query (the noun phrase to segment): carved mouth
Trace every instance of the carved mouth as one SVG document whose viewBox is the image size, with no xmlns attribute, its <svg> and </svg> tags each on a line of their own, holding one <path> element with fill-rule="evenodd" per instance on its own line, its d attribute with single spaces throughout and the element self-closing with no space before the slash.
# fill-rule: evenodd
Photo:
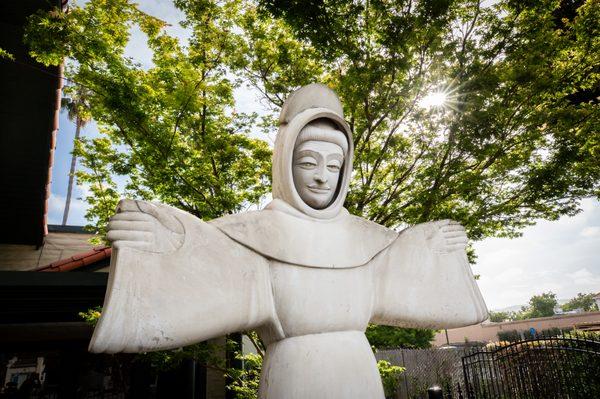
<svg viewBox="0 0 600 399">
<path fill-rule="evenodd" d="M 331 188 L 322 188 L 310 186 L 308 186 L 308 189 L 313 192 L 319 194 L 325 194 L 331 191 Z"/>
</svg>

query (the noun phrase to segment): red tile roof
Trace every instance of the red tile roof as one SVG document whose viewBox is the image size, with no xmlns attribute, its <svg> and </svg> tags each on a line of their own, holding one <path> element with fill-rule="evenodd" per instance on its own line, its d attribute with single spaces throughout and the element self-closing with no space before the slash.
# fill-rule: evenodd
<svg viewBox="0 0 600 399">
<path fill-rule="evenodd" d="M 60 260 L 54 262 L 36 269 L 34 271 L 49 272 L 64 272 L 69 271 L 98 262 L 102 260 L 110 258 L 112 251 L 110 247 L 104 246 L 94 247 L 91 251 L 76 254 L 68 258 Z"/>
</svg>

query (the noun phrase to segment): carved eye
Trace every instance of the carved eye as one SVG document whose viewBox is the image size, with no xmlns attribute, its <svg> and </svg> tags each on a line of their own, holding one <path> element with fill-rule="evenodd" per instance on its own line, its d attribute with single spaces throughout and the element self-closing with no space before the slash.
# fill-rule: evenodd
<svg viewBox="0 0 600 399">
<path fill-rule="evenodd" d="M 300 158 L 296 164 L 298 166 L 305 169 L 311 169 L 316 167 L 317 165 L 316 161 L 310 158 L 302 158 L 301 160 Z"/>
<path fill-rule="evenodd" d="M 339 172 L 341 168 L 341 164 L 336 160 L 332 160 L 334 161 L 329 161 L 331 162 L 327 164 L 327 168 L 332 172 Z"/>
</svg>

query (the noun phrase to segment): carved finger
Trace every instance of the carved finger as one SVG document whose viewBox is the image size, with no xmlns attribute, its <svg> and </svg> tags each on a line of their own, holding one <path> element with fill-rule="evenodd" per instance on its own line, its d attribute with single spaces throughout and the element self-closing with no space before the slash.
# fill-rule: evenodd
<svg viewBox="0 0 600 399">
<path fill-rule="evenodd" d="M 110 218 L 110 221 L 131 221 L 152 222 L 157 219 L 148 214 L 138 211 L 128 211 L 120 213 L 115 214 L 114 216 Z"/>
<path fill-rule="evenodd" d="M 447 237 L 446 242 L 448 245 L 461 244 L 465 244 L 465 246 L 468 242 L 468 241 L 466 237 L 457 237 L 455 238 L 448 238 Z"/>
<path fill-rule="evenodd" d="M 459 225 L 451 225 L 443 226 L 441 229 L 442 232 L 465 232 L 465 228 L 462 226 L 458 224 Z"/>
<path fill-rule="evenodd" d="M 148 250 L 152 249 L 152 247 L 150 243 L 141 241 L 133 241 L 121 240 L 114 242 L 113 245 L 112 245 L 114 249 L 131 248 L 139 249 L 144 250 Z"/>
<path fill-rule="evenodd" d="M 112 242 L 113 241 L 123 240 L 124 241 L 145 241 L 150 242 L 153 236 L 150 232 L 123 230 L 112 230 L 107 233 L 107 239 Z"/>
<path fill-rule="evenodd" d="M 444 229 L 465 228 L 459 223 L 457 222 L 450 221 L 449 223 L 441 227 Z"/>
<path fill-rule="evenodd" d="M 170 230 L 177 233 L 181 234 L 185 233 L 182 225 L 175 217 L 171 215 L 164 209 L 159 208 L 157 205 L 148 202 L 138 201 L 138 205 L 140 210 L 153 216 L 165 227 Z"/>
<path fill-rule="evenodd" d="M 449 232 L 444 232 L 444 236 L 446 239 L 451 238 L 463 237 L 465 238 L 467 237 L 464 231 L 451 231 Z"/>
<path fill-rule="evenodd" d="M 111 220 L 108 224 L 108 230 L 115 230 L 138 231 L 146 231 L 151 232 L 153 229 L 154 223 L 147 221 L 141 221 L 119 220 Z"/>
<path fill-rule="evenodd" d="M 128 199 L 124 199 L 120 200 L 117 206 L 116 212 L 118 213 L 125 212 L 139 212 L 139 209 L 137 205 L 137 201 L 136 200 Z"/>
</svg>

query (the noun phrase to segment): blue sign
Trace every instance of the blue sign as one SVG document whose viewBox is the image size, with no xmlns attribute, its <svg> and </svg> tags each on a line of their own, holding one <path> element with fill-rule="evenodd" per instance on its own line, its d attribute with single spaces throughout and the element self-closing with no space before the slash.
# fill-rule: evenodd
<svg viewBox="0 0 600 399">
<path fill-rule="evenodd" d="M 535 337 L 536 336 L 536 332 L 535 328 L 531 327 L 529 331 L 532 337 Z"/>
</svg>

